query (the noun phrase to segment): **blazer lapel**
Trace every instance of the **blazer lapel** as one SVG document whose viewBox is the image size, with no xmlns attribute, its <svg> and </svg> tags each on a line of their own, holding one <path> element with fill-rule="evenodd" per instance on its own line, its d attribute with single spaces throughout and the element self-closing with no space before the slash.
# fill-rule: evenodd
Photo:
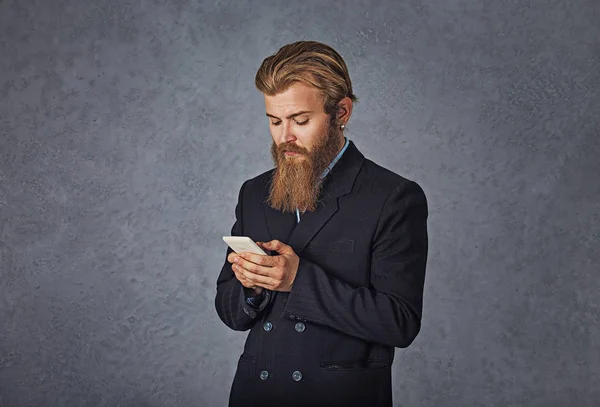
<svg viewBox="0 0 600 407">
<path fill-rule="evenodd" d="M 316 212 L 306 212 L 300 216 L 300 222 L 294 227 L 296 220 L 296 213 L 290 213 L 284 214 L 265 205 L 268 227 L 272 238 L 292 246 L 296 254 L 300 254 L 311 240 L 337 211 L 339 207 L 338 198 L 349 193 L 365 158 L 351 140 L 348 147 L 340 159 L 325 178 L 321 196 Z"/>
<path fill-rule="evenodd" d="M 329 193 L 324 187 L 323 192 L 323 197 L 319 203 L 316 211 L 312 212 L 306 212 L 301 215 L 301 219 L 292 233 L 288 243 L 294 250 L 295 254 L 300 254 L 306 246 L 318 232 L 337 211 L 339 207 L 338 200 L 338 196 L 334 193 Z"/>
</svg>

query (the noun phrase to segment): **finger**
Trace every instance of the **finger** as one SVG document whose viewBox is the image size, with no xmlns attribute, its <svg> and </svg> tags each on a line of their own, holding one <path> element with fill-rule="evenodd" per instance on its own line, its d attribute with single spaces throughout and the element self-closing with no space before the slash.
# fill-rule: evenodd
<svg viewBox="0 0 600 407">
<path fill-rule="evenodd" d="M 256 282 L 254 278 L 256 276 L 260 276 L 260 274 L 257 274 L 252 271 L 247 269 L 243 267 L 238 264 L 233 264 L 232 268 L 238 280 L 245 280 L 252 283 L 253 284 L 257 283 Z"/>
<path fill-rule="evenodd" d="M 254 283 L 247 280 L 242 280 L 244 281 L 240 281 L 243 287 L 250 289 L 256 288 Z"/>
<path fill-rule="evenodd" d="M 245 274 L 247 271 L 239 266 L 237 265 L 233 265 L 232 268 L 234 272 L 235 276 L 244 286 L 249 288 L 253 288 L 254 285 L 256 285 L 252 280 L 248 279 L 246 275 Z"/>
<path fill-rule="evenodd" d="M 250 280 L 245 277 L 242 272 L 237 272 L 239 273 L 235 273 L 235 275 L 238 280 L 244 287 L 249 288 L 255 288 L 256 286 L 256 284 Z"/>
<path fill-rule="evenodd" d="M 267 244 L 268 243 L 262 242 L 256 242 L 258 246 L 262 248 L 266 248 Z"/>
<path fill-rule="evenodd" d="M 265 276 L 269 276 L 274 268 L 273 267 L 257 265 L 257 264 L 250 262 L 242 258 L 240 258 L 236 264 L 236 266 L 240 267 L 244 270 L 249 271 L 253 273 Z"/>
<path fill-rule="evenodd" d="M 273 286 L 274 283 L 276 283 L 272 277 L 262 275 L 253 273 L 251 271 L 245 270 L 242 273 L 245 278 L 250 281 L 254 284 L 258 286 L 267 287 Z"/>
<path fill-rule="evenodd" d="M 238 269 L 235 264 L 234 266 L 233 264 L 232 269 L 236 278 L 237 279 L 241 281 L 239 282 L 243 282 L 244 279 L 245 281 L 245 277 L 243 275 L 242 270 Z"/>
<path fill-rule="evenodd" d="M 260 242 L 256 242 L 259 247 L 263 249 L 267 248 L 265 247 L 265 243 Z"/>
<path fill-rule="evenodd" d="M 278 261 L 276 257 L 272 256 L 268 256 L 250 253 L 244 253 L 240 255 L 241 258 L 257 265 L 268 267 L 273 267 L 277 265 Z"/>
<path fill-rule="evenodd" d="M 236 277 L 237 279 L 244 287 L 249 288 L 254 288 L 255 286 L 255 284 L 247 279 L 241 274 L 236 274 Z"/>
<path fill-rule="evenodd" d="M 289 252 L 291 248 L 291 247 L 285 244 L 278 240 L 273 240 L 265 243 L 265 248 L 275 251 L 281 254 L 284 254 Z"/>
</svg>

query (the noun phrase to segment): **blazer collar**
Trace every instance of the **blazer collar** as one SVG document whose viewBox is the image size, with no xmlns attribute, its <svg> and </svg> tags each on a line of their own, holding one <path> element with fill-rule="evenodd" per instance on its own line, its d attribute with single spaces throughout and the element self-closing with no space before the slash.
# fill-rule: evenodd
<svg viewBox="0 0 600 407">
<path fill-rule="evenodd" d="M 309 242 L 337 211 L 339 207 L 338 198 L 349 193 L 362 166 L 365 158 L 352 141 L 350 141 L 347 149 L 342 156 L 323 181 L 322 193 L 317 206 L 317 210 L 313 212 L 305 212 L 301 217 L 300 222 L 296 225 L 296 213 L 282 213 L 271 208 L 268 204 L 264 204 L 268 228 L 272 238 L 292 246 L 296 254 L 301 253 Z M 265 200 L 269 189 L 267 184 Z"/>
</svg>

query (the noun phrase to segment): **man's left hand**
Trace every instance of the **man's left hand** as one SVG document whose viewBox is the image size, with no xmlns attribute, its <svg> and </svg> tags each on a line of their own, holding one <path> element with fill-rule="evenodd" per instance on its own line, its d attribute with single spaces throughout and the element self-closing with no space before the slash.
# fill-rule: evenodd
<svg viewBox="0 0 600 407">
<path fill-rule="evenodd" d="M 246 279 L 252 281 L 256 286 L 265 288 L 274 291 L 289 292 L 295 279 L 299 264 L 299 258 L 290 246 L 283 243 L 277 240 L 273 240 L 265 243 L 256 242 L 261 248 L 275 251 L 280 254 L 276 256 L 268 256 L 249 253 L 242 253 L 238 256 L 238 261 L 232 266 L 237 272 L 241 272 Z"/>
</svg>

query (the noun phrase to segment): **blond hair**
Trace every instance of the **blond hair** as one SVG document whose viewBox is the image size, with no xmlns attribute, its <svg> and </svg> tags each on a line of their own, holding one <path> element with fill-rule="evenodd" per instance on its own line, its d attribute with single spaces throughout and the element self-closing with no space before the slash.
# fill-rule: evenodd
<svg viewBox="0 0 600 407">
<path fill-rule="evenodd" d="M 354 102 L 358 101 L 352 90 L 352 86 L 347 67 L 342 57 L 331 47 L 325 44 L 314 41 L 300 41 L 282 46 L 276 53 L 264 59 L 255 76 L 255 84 L 257 89 L 265 95 L 273 96 L 288 89 L 293 83 L 300 82 L 320 89 L 323 100 L 325 113 L 334 119 L 338 104 L 344 97 L 348 97 Z"/>
</svg>

